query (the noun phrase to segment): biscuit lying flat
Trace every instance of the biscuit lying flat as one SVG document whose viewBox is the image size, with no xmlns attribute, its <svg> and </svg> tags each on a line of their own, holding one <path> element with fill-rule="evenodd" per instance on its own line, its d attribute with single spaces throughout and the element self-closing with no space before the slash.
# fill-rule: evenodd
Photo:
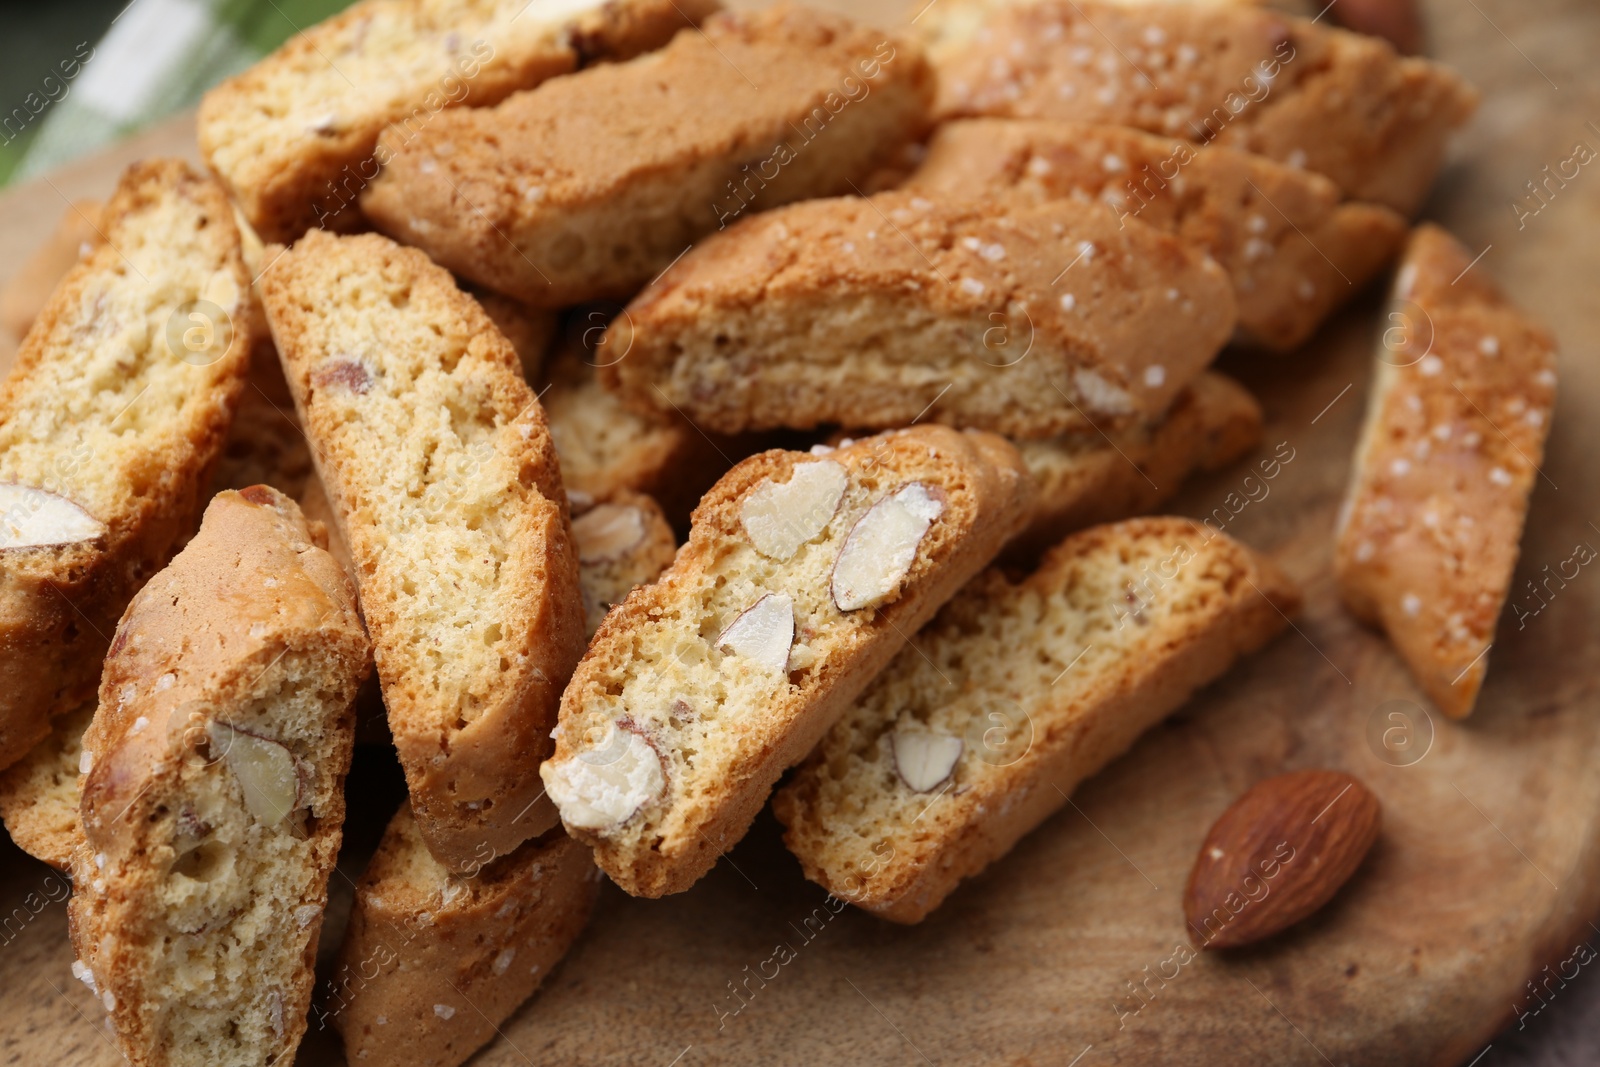
<svg viewBox="0 0 1600 1067">
<path fill-rule="evenodd" d="M 1093 0 L 959 0 L 934 6 L 920 22 L 940 77 L 939 117 L 979 116 L 1054 119 L 1130 125 L 1155 133 L 1249 151 L 1330 177 L 1351 199 L 1383 204 L 1409 216 L 1420 206 L 1442 164 L 1447 138 L 1476 108 L 1477 94 L 1453 70 L 1428 60 L 1401 56 L 1385 41 L 1251 6 L 1171 3 L 1129 5 Z"/>
<path fill-rule="evenodd" d="M 393 155 L 361 201 L 374 225 L 467 278 L 531 303 L 555 307 L 606 297 L 627 298 L 666 267 L 692 243 L 746 213 L 807 197 L 841 194 L 924 130 L 933 88 L 927 64 L 916 47 L 832 14 L 780 6 L 759 14 L 722 14 L 709 19 L 702 33 L 682 33 L 660 52 L 627 63 L 598 66 L 517 95 L 493 109 L 459 110 L 439 115 L 400 152 L 403 129 L 386 131 L 378 152 Z"/>
<path fill-rule="evenodd" d="M 1435 225 L 1419 226 L 1403 258 L 1392 296 L 1392 323 L 1378 351 L 1366 420 L 1338 533 L 1334 567 L 1342 597 L 1354 615 L 1384 630 L 1431 701 L 1452 718 L 1470 714 L 1484 679 L 1492 637 L 1512 580 L 1531 490 L 1537 479 L 1555 396 L 1555 342 L 1547 330 L 1509 302 L 1458 241 Z"/>
<path fill-rule="evenodd" d="M 345 813 L 343 785 L 352 749 L 352 700 L 372 661 L 349 579 L 313 538 L 294 503 L 266 486 L 216 496 L 195 539 L 131 603 L 106 663 L 98 710 L 83 742 L 84 781 L 81 813 L 88 844 L 73 855 L 74 892 L 69 913 L 78 974 L 108 1008 L 118 1047 L 135 1067 L 290 1064 L 304 1029 L 314 979 L 311 968 Z"/>
<path fill-rule="evenodd" d="M 39 315 L 0 390 L 0 768 L 16 761 L 47 734 L 50 719 L 92 697 L 109 636 L 130 598 L 195 526 L 211 466 L 227 435 L 247 369 L 252 325 L 244 310 L 250 283 L 225 195 L 219 186 L 178 161 L 138 163 L 126 172 L 105 211 L 103 228 L 109 240 L 70 270 Z"/>
<path fill-rule="evenodd" d="M 803 429 L 827 423 L 878 430 L 928 420 L 1029 438 L 1156 417 L 1212 359 L 1235 328 L 1232 289 L 1222 269 L 1151 227 L 1121 222 L 1103 205 L 1064 201 L 1019 205 L 885 193 L 874 197 L 811 201 L 764 213 L 701 243 L 626 309 L 607 335 L 627 358 L 600 369 L 602 381 L 637 406 L 682 411 L 697 425 L 723 432 L 784 426 Z"/>
<path fill-rule="evenodd" d="M 358 883 L 355 902 L 327 1000 L 318 1009 L 343 1037 L 346 1061 L 400 1067 L 456 1067 L 499 1033 L 498 1026 L 531 996 L 584 928 L 601 882 L 587 848 L 557 831 L 463 877 L 454 877 L 427 852 L 409 809 L 403 807 L 390 823 L 379 849 Z"/>
<path fill-rule="evenodd" d="M 1007 546 L 1007 560 L 1034 558 L 1069 533 L 1099 523 L 1117 520 L 1148 511 L 1175 493 L 1190 472 L 1215 470 L 1233 462 L 1259 443 L 1262 421 L 1261 407 L 1248 391 L 1227 377 L 1208 371 L 1195 380 L 1160 421 L 1140 424 L 1107 437 L 1091 431 L 1049 439 L 1015 442 L 1038 489 L 1034 514 L 1028 528 Z"/>
<path fill-rule="evenodd" d="M 34 747 L 25 757 L 0 774 L 0 815 L 14 843 L 29 855 L 59 869 L 67 869 L 73 852 L 83 841 L 79 807 L 81 795 L 79 781 L 83 734 L 93 717 L 96 704 L 92 701 L 54 720 L 50 735 Z"/>
<path fill-rule="evenodd" d="M 1352 296 L 1397 252 L 1407 232 L 1405 221 L 1390 209 L 1373 204 L 1341 203 L 1340 189 L 1329 180 L 1249 153 L 1151 135 L 1126 127 L 1030 120 L 980 119 L 947 123 L 931 139 L 926 160 L 905 186 L 929 196 L 1017 194 L 1035 201 L 1069 197 L 1100 199 L 1119 214 L 1154 226 L 1209 254 L 1226 270 L 1233 284 L 1242 340 L 1280 351 L 1292 350 L 1308 338 L 1326 315 Z"/>
<path fill-rule="evenodd" d="M 992 570 L 964 589 L 867 690 L 775 800 L 775 812 L 788 829 L 784 839 L 811 879 L 837 896 L 895 922 L 919 922 L 965 879 L 982 870 L 1064 804 L 1072 788 L 1128 749 L 1141 734 L 1280 630 L 1300 599 L 1292 583 L 1268 559 L 1188 519 L 1151 518 L 1098 527 L 1074 535 L 1048 554 L 1039 570 L 1015 585 Z M 945 679 L 953 673 L 964 681 L 953 689 Z"/>
<path fill-rule="evenodd" d="M 921 427 L 867 439 L 819 456 L 773 450 L 743 461 L 719 482 L 697 508 L 688 542 L 659 581 L 635 590 L 606 619 L 563 697 L 556 754 L 540 771 L 570 833 L 594 846 L 598 864 L 628 893 L 654 897 L 687 889 L 743 836 L 783 770 L 801 760 L 851 700 L 938 605 L 981 568 L 1025 521 L 1032 491 L 1014 448 L 994 435 Z"/>
<path fill-rule="evenodd" d="M 424 255 L 376 235 L 342 238 L 316 231 L 279 257 L 259 282 L 263 301 L 321 476 L 356 566 L 364 616 L 371 630 L 389 719 L 424 840 L 447 867 L 472 861 L 482 847 L 503 855 L 556 822 L 534 771 L 549 749 L 560 691 L 583 650 L 583 608 L 560 475 L 540 405 L 522 377 L 518 356 L 477 304 Z"/>
<path fill-rule="evenodd" d="M 672 530 L 658 504 L 646 495 L 620 489 L 611 499 L 595 504 L 572 519 L 572 529 L 579 560 L 588 636 L 592 637 L 611 608 L 622 601 L 634 587 L 654 581 L 672 562 L 677 549 Z"/>
<path fill-rule="evenodd" d="M 393 123 L 403 132 L 389 143 L 387 152 L 408 151 L 412 139 L 450 107 L 489 105 L 596 58 L 625 58 L 658 46 L 717 7 L 714 0 L 532 0 L 366 0 L 292 38 L 274 53 L 205 94 L 197 119 L 201 154 L 238 200 L 251 224 L 269 241 L 289 242 L 313 226 L 349 232 L 363 225 L 356 198 L 377 173 L 386 153 L 373 154 L 380 132 Z"/>
</svg>

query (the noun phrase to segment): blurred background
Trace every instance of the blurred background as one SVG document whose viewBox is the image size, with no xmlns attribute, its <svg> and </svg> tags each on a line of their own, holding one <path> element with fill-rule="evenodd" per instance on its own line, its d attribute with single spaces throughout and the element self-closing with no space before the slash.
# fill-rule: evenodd
<svg viewBox="0 0 1600 1067">
<path fill-rule="evenodd" d="M 55 0 L 46 4 L 6 4 L 4 33 L 0 35 L 0 100 L 15 102 L 0 120 L 0 185 L 42 173 L 197 102 L 206 88 L 272 50 L 298 31 L 348 6 L 347 0 L 112 0 Z"/>
</svg>

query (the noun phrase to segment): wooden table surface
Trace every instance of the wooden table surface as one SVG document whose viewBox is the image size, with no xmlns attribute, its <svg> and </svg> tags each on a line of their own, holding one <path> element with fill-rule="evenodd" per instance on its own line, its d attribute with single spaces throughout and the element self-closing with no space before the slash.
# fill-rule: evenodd
<svg viewBox="0 0 1600 1067">
<path fill-rule="evenodd" d="M 1306 587 L 1307 607 L 1296 628 L 1206 692 L 1080 792 L 1069 806 L 918 928 L 898 928 L 849 910 L 834 917 L 782 847 L 769 817 L 694 891 L 662 901 L 632 900 L 611 888 L 578 947 L 475 1064 L 1063 1064 L 1545 1064 L 1594 1062 L 1600 990 L 1580 945 L 1600 943 L 1600 720 L 1596 713 L 1600 577 L 1585 570 L 1534 616 L 1502 620 L 1478 713 L 1464 724 L 1422 711 L 1425 702 L 1384 642 L 1339 609 L 1330 574 L 1330 533 L 1365 399 L 1379 300 L 1369 292 L 1298 353 L 1273 360 L 1226 355 L 1221 365 L 1259 391 L 1268 415 L 1263 455 L 1286 443 L 1296 457 L 1227 530 L 1274 555 Z M 1524 187 L 1584 144 L 1600 150 L 1600 9 L 1581 0 L 1432 2 L 1433 53 L 1461 68 L 1485 96 L 1425 214 L 1455 231 L 1516 299 L 1550 323 L 1561 343 L 1561 388 L 1547 462 L 1534 495 L 1516 588 L 1600 537 L 1600 301 L 1600 169 L 1588 167 L 1541 205 Z M 1384 801 L 1384 832 L 1366 867 L 1330 907 L 1297 930 L 1247 952 L 1190 961 L 1140 999 L 1131 990 L 1186 943 L 1179 899 L 1189 864 L 1212 819 L 1253 780 L 1284 768 L 1339 767 L 1363 778 Z M 60 876 L 0 844 L 0 944 L 0 1063 L 117 1064 L 93 998 L 71 977 Z M 193 155 L 191 119 L 178 118 L 100 156 L 0 195 L 0 280 L 51 230 L 69 198 L 106 193 L 124 163 L 150 153 Z M 1371 736 L 1396 708 L 1432 739 L 1423 758 L 1402 766 Z M 1171 510 L 1207 515 L 1237 488 L 1251 461 L 1186 486 Z M 784 942 L 797 956 L 741 1007 L 728 990 Z M 355 820 L 345 874 L 356 872 L 382 811 Z M 319 1067 L 340 1062 L 335 1044 L 313 1031 L 298 1062 Z M 365 753 L 362 774 L 388 780 L 383 753 Z M 886 3 L 832 4 L 868 16 Z M 801 933 L 811 914 L 828 918 L 819 933 Z"/>
</svg>

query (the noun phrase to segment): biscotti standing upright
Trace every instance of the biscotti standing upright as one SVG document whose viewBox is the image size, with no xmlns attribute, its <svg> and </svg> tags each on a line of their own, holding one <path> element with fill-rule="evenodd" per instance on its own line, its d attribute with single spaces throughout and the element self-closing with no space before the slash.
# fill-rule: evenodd
<svg viewBox="0 0 1600 1067">
<path fill-rule="evenodd" d="M 1097 0 L 954 0 L 933 5 L 919 22 L 939 75 L 938 118 L 981 116 L 1053 119 L 1130 125 L 1150 132 L 1249 151 L 1330 177 L 1349 198 L 1386 205 L 1406 216 L 1418 210 L 1442 164 L 1448 137 L 1476 109 L 1477 93 L 1450 68 L 1425 59 L 1400 56 L 1387 42 L 1251 5 L 1164 3 L 1133 5 Z"/>
<path fill-rule="evenodd" d="M 745 214 L 807 197 L 843 194 L 925 129 L 933 88 L 930 70 L 915 45 L 832 14 L 784 5 L 758 14 L 721 14 L 708 19 L 702 33 L 682 33 L 663 50 L 625 63 L 597 66 L 513 96 L 495 108 L 442 113 L 399 151 L 404 129 L 386 131 L 378 151 L 389 156 L 382 173 L 362 196 L 362 208 L 377 227 L 465 277 L 531 303 L 554 307 L 602 298 L 627 298 L 675 260 L 690 244 Z"/>
<path fill-rule="evenodd" d="M 352 753 L 353 699 L 372 662 L 349 577 L 321 547 L 293 502 L 265 485 L 214 497 L 198 535 L 131 603 L 106 663 L 95 719 L 83 739 L 82 821 L 88 844 L 74 853 L 70 926 L 78 960 L 73 969 L 108 1009 L 117 1046 L 134 1067 L 240 1067 L 290 1063 L 306 1025 L 317 939 L 344 824 L 344 779 Z"/>
<path fill-rule="evenodd" d="M 1509 301 L 1468 251 L 1437 225 L 1418 227 L 1403 257 L 1375 364 L 1368 409 L 1341 518 L 1334 561 L 1341 597 L 1356 616 L 1384 630 L 1422 689 L 1442 712 L 1457 718 L 1470 714 L 1483 682 L 1494 631 L 1512 581 L 1531 491 L 1537 482 L 1555 397 L 1555 341 L 1545 328 Z"/>
<path fill-rule="evenodd" d="M 595 848 L 597 862 L 626 892 L 653 897 L 686 890 L 744 835 L 783 770 L 799 761 L 907 638 L 1026 522 L 1032 491 L 1015 449 L 998 436 L 929 425 L 886 434 L 820 454 L 769 451 L 742 462 L 714 486 L 696 511 L 688 542 L 659 581 L 636 589 L 608 615 L 563 696 L 556 755 L 539 770 L 569 832 Z"/>
<path fill-rule="evenodd" d="M 1343 202 L 1338 187 L 1327 178 L 1242 151 L 1152 135 L 1129 127 L 1039 120 L 975 119 L 946 123 L 932 137 L 925 160 L 903 187 L 930 195 L 1018 195 L 1033 201 L 1075 197 L 1102 200 L 1120 216 L 1155 226 L 1214 258 L 1229 274 L 1238 307 L 1238 327 L 1242 340 L 1280 352 L 1297 348 L 1332 310 L 1355 295 L 1397 252 L 1408 231 L 1403 217 L 1381 205 Z"/>
<path fill-rule="evenodd" d="M 560 692 L 584 648 L 584 615 L 564 491 L 542 409 L 523 379 L 517 355 L 479 307 L 442 268 L 378 235 L 338 237 L 317 231 L 277 258 L 260 282 L 263 301 L 315 459 L 354 561 L 390 723 L 422 835 L 436 858 L 453 869 L 505 853 L 554 825 L 556 817 L 538 779 L 537 766 L 549 751 Z"/>
<path fill-rule="evenodd" d="M 1295 586 L 1272 562 L 1238 543 L 1189 519 L 1150 518 L 1097 527 L 1074 535 L 1049 553 L 1038 570 L 1016 584 L 992 569 L 963 590 L 866 691 L 774 801 L 775 812 L 788 829 L 784 839 L 811 879 L 840 897 L 894 922 L 919 922 L 965 879 L 984 869 L 1065 803 L 1076 785 L 1128 749 L 1142 733 L 1283 628 L 1300 600 Z"/>
<path fill-rule="evenodd" d="M 229 429 L 248 367 L 253 325 L 245 309 L 250 283 L 226 196 L 220 186 L 177 161 L 153 161 L 130 167 L 105 210 L 102 226 L 108 239 L 68 272 L 30 330 L 0 393 L 0 768 L 17 760 L 48 733 L 50 716 L 66 712 L 92 696 L 111 632 L 131 597 L 195 527 L 211 468 Z"/>
<path fill-rule="evenodd" d="M 608 343 L 628 356 L 600 369 L 602 382 L 639 408 L 683 412 L 696 424 L 720 432 L 827 424 L 878 430 L 928 420 L 1028 439 L 1157 417 L 1211 360 L 1234 331 L 1232 287 L 1218 265 L 1150 226 L 1120 220 L 1105 206 L 1064 200 L 1031 204 L 895 193 L 810 201 L 763 213 L 702 242 L 627 307 L 608 331 Z"/>
<path fill-rule="evenodd" d="M 342 1037 L 347 1062 L 403 1067 L 457 1067 L 500 1033 L 499 1026 L 536 991 L 583 930 L 602 882 L 587 848 L 558 830 L 478 869 L 451 873 L 427 852 L 409 808 L 404 807 L 393 817 L 373 858 L 357 884 L 355 901 L 326 997 L 318 1010 L 318 1024 L 330 1023 Z"/>
<path fill-rule="evenodd" d="M 205 94 L 197 120 L 201 154 L 241 205 L 252 226 L 268 241 L 289 242 L 313 226 L 346 232 L 363 227 L 358 196 L 392 154 L 409 151 L 416 137 L 450 108 L 487 106 L 593 60 L 627 58 L 665 43 L 679 29 L 694 25 L 717 7 L 715 0 L 363 0 L 336 16 L 294 35 L 278 50 Z M 381 131 L 395 127 L 384 150 L 374 153 Z"/>
</svg>

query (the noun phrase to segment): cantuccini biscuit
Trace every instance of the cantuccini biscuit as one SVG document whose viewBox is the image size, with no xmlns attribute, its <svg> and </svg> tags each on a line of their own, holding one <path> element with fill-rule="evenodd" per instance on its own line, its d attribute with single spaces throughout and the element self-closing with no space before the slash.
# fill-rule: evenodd
<svg viewBox="0 0 1600 1067">
<path fill-rule="evenodd" d="M 986 116 L 1069 120 L 1130 125 L 1150 132 L 1248 151 L 1328 176 L 1352 199 L 1385 205 L 1407 216 L 1418 210 L 1442 164 L 1448 137 L 1476 108 L 1477 94 L 1454 70 L 1430 60 L 1400 56 L 1387 42 L 1263 8 L 1240 4 L 1124 4 L 1099 0 L 958 0 L 933 6 L 918 23 L 939 73 L 938 117 Z"/>
<path fill-rule="evenodd" d="M 130 598 L 195 528 L 213 463 L 226 437 L 247 371 L 254 327 L 247 307 L 250 282 L 225 194 L 218 185 L 177 160 L 137 163 L 124 174 L 103 215 L 107 240 L 68 272 L 34 323 L 0 392 L 0 765 L 10 765 L 48 734 L 50 716 L 66 712 L 92 697 L 111 632 Z"/>
<path fill-rule="evenodd" d="M 1008 561 L 1034 558 L 1070 533 L 1098 523 L 1118 520 L 1149 511 L 1176 492 L 1191 472 L 1216 470 L 1234 461 L 1259 444 L 1263 415 L 1259 404 L 1245 388 L 1223 375 L 1208 370 L 1195 380 L 1161 419 L 1104 436 L 1092 431 L 1015 443 L 1038 489 L 1032 521 L 1006 548 Z"/>
<path fill-rule="evenodd" d="M 800 760 L 903 642 L 1025 522 L 1033 491 L 1014 448 L 994 435 L 930 426 L 884 434 L 818 455 L 771 450 L 740 463 L 712 488 L 696 511 L 688 542 L 659 581 L 636 589 L 607 616 L 563 697 L 556 753 L 539 770 L 569 832 L 594 847 L 598 864 L 631 894 L 654 897 L 687 889 L 744 835 L 782 771 Z"/>
<path fill-rule="evenodd" d="M 321 476 L 353 558 L 389 717 L 421 833 L 435 856 L 448 867 L 471 862 L 485 847 L 503 855 L 556 822 L 535 770 L 549 750 L 560 691 L 583 650 L 584 616 L 562 482 L 541 407 L 523 379 L 517 355 L 481 309 L 442 268 L 380 236 L 337 237 L 312 231 L 273 263 L 260 280 L 263 303 Z"/>
<path fill-rule="evenodd" d="M 269 241 L 289 242 L 313 226 L 347 233 L 364 226 L 357 199 L 390 154 L 410 151 L 416 138 L 450 108 L 487 106 L 593 60 L 626 58 L 659 46 L 718 7 L 715 0 L 365 0 L 291 38 L 275 52 L 205 94 L 198 116 L 198 136 L 202 155 L 239 202 L 251 224 Z M 394 127 L 384 151 L 375 152 L 380 131 Z"/>
<path fill-rule="evenodd" d="M 1482 685 L 1494 631 L 1512 582 L 1531 490 L 1538 478 L 1555 397 L 1555 342 L 1549 331 L 1512 303 L 1458 242 L 1437 225 L 1418 227 L 1404 255 L 1391 297 L 1391 312 L 1377 354 L 1367 414 L 1339 527 L 1334 563 L 1341 595 L 1355 616 L 1384 630 L 1430 700 L 1451 718 L 1470 714 Z"/>
<path fill-rule="evenodd" d="M 439 864 L 426 849 L 408 807 L 392 819 L 377 852 L 357 885 L 355 902 L 326 1000 L 319 1009 L 342 1036 L 347 1061 L 398 1067 L 456 1067 L 499 1034 L 499 1026 L 537 989 L 583 930 L 602 881 L 587 848 L 557 830 L 467 871 L 454 873 Z"/>
<path fill-rule="evenodd" d="M 658 504 L 647 495 L 619 489 L 611 498 L 594 504 L 573 517 L 572 528 L 578 555 L 588 637 L 592 637 L 611 608 L 622 602 L 634 587 L 652 582 L 672 563 L 677 548 L 672 529 Z"/>
<path fill-rule="evenodd" d="M 69 912 L 77 974 L 105 1004 L 119 1050 L 136 1067 L 289 1064 L 305 1028 L 317 939 L 342 833 L 345 777 L 352 747 L 352 700 L 372 661 L 348 577 L 320 547 L 293 502 L 265 485 L 219 494 L 208 507 L 200 532 L 131 603 L 106 662 L 98 709 L 83 741 L 82 820 L 87 843 L 72 856 L 74 890 Z"/>
<path fill-rule="evenodd" d="M 456 110 L 439 116 L 399 150 L 404 130 L 386 131 L 378 149 L 392 156 L 362 198 L 362 208 L 377 227 L 467 278 L 531 303 L 556 307 L 602 298 L 627 298 L 674 261 L 691 243 L 748 213 L 803 198 L 845 193 L 924 129 L 933 87 L 928 65 L 915 45 L 830 13 L 783 5 L 760 13 L 714 15 L 700 33 L 682 33 L 661 51 L 625 63 L 597 66 L 513 96 L 493 109 Z"/>
<path fill-rule="evenodd" d="M 948 122 L 931 138 L 926 159 L 904 186 L 930 196 L 1015 194 L 1034 201 L 1073 197 L 1103 201 L 1123 219 L 1137 219 L 1171 234 L 1215 259 L 1230 276 L 1238 309 L 1238 328 L 1242 341 L 1283 352 L 1301 345 L 1330 312 L 1357 293 L 1397 252 L 1408 230 L 1403 217 L 1381 205 L 1343 202 L 1338 187 L 1327 178 L 1242 151 L 1147 134 L 1129 127 L 1037 120 L 979 119 Z"/>
<path fill-rule="evenodd" d="M 962 591 L 864 693 L 775 800 L 775 812 L 788 829 L 784 839 L 811 879 L 835 895 L 895 922 L 918 923 L 963 880 L 981 871 L 1065 803 L 1072 788 L 1128 749 L 1142 733 L 1279 631 L 1300 600 L 1294 585 L 1269 560 L 1187 518 L 1152 518 L 1101 526 L 1074 535 L 1049 553 L 1038 570 L 1015 585 L 993 569 Z"/>
<path fill-rule="evenodd" d="M 600 369 L 602 382 L 642 409 L 677 410 L 708 430 L 727 432 L 784 426 L 802 429 L 828 423 L 874 430 L 929 420 L 1029 438 L 1156 417 L 1212 359 L 1235 328 L 1232 288 L 1220 267 L 1150 226 L 1120 220 L 1104 205 L 1060 200 L 1031 204 L 894 194 L 810 201 L 763 213 L 699 244 L 628 307 L 608 331 L 608 343 L 628 356 Z"/>
<path fill-rule="evenodd" d="M 59 869 L 67 870 L 74 850 L 84 841 L 79 810 L 81 794 L 79 782 L 83 735 L 93 717 L 97 703 L 91 700 L 78 708 L 53 720 L 50 734 L 31 749 L 26 756 L 0 774 L 0 815 L 14 843 L 29 855 Z"/>
</svg>

